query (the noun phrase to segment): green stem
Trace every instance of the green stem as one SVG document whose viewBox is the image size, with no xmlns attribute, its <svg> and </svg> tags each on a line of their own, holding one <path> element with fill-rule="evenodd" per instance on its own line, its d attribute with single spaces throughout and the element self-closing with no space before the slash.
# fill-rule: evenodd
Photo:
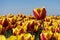
<svg viewBox="0 0 60 40">
<path fill-rule="evenodd" d="M 37 33 L 35 33 L 35 40 L 40 40 L 40 35 L 42 31 L 44 28 L 44 19 L 42 19 L 42 24 Z"/>
</svg>

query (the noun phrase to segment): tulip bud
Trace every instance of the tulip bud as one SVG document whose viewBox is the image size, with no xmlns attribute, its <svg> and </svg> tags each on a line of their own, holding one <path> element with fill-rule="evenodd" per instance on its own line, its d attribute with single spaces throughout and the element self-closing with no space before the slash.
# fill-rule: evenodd
<svg viewBox="0 0 60 40">
<path fill-rule="evenodd" d="M 40 19 L 44 19 L 46 15 L 46 9 L 44 8 L 37 8 L 33 10 L 33 15 L 34 13 L 35 18 L 39 20 Z"/>
</svg>

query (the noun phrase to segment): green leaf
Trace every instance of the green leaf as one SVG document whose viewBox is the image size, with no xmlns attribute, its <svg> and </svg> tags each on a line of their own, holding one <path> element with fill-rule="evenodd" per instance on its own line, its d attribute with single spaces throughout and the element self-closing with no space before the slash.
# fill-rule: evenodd
<svg viewBox="0 0 60 40">
<path fill-rule="evenodd" d="M 8 30 L 8 31 L 5 30 L 4 34 L 6 37 L 6 38 L 10 37 L 13 33 L 12 34 L 12 30 Z"/>
</svg>

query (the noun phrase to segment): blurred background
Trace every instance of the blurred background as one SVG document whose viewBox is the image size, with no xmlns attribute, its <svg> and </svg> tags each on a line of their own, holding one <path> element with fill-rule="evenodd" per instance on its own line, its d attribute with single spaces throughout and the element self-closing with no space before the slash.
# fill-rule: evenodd
<svg viewBox="0 0 60 40">
<path fill-rule="evenodd" d="M 33 15 L 33 10 L 34 8 L 38 8 L 45 7 L 47 11 L 47 15 L 60 15 L 60 0 L 0 0 L 0 15 L 5 15 L 6 13 L 6 15 L 10 13 L 17 15 L 15 14 L 20 13 L 27 15 L 31 15 L 29 14 Z"/>
</svg>

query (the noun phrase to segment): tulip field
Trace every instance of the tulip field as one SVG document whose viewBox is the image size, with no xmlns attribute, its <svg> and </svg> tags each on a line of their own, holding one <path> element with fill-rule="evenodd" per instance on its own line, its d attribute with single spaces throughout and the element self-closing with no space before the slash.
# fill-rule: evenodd
<svg viewBox="0 0 60 40">
<path fill-rule="evenodd" d="M 33 15 L 34 13 L 33 17 L 32 15 L 27 16 L 29 15 L 17 14 L 18 15 L 11 14 L 0 16 L 0 40 L 60 40 L 60 16 L 51 15 L 47 16 L 46 15 L 46 9 L 44 8 L 37 8 L 33 10 Z"/>
</svg>

